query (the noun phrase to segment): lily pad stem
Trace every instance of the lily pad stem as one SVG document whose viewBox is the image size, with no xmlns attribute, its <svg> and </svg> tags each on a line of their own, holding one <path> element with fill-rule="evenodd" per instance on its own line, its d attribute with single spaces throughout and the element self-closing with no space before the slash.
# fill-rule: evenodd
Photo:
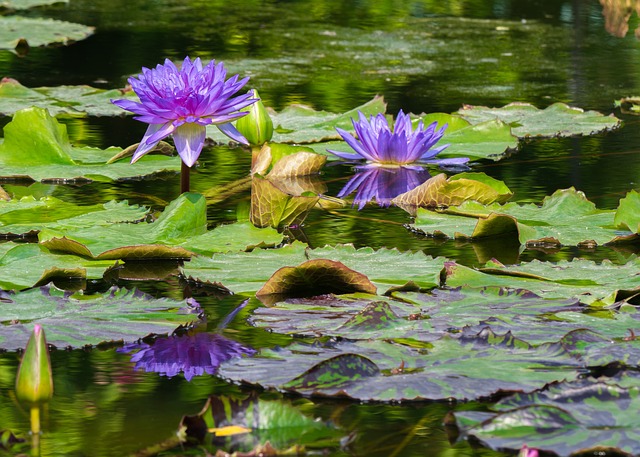
<svg viewBox="0 0 640 457">
<path fill-rule="evenodd" d="M 188 166 L 183 162 L 181 162 L 181 193 L 189 192 L 190 190 L 190 167 Z"/>
</svg>

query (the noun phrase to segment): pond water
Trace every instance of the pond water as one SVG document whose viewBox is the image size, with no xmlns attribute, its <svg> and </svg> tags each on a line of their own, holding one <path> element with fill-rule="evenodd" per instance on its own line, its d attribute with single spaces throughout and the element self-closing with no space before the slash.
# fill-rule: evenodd
<svg viewBox="0 0 640 457">
<path fill-rule="evenodd" d="M 499 107 L 514 101 L 530 102 L 541 108 L 559 102 L 617 116 L 625 122 L 620 130 L 582 137 L 525 140 L 505 161 L 480 161 L 471 168 L 505 182 L 514 193 L 514 201 L 538 203 L 557 189 L 576 187 L 601 209 L 616 209 L 620 198 L 633 189 L 640 190 L 639 118 L 616 109 L 613 100 L 640 94 L 640 42 L 632 33 L 640 22 L 635 12 L 628 21 L 629 32 L 621 36 L 621 23 L 603 15 L 603 5 L 596 0 L 457 0 L 448 2 L 424 0 L 342 2 L 337 0 L 239 1 L 166 0 L 71 0 L 67 3 L 37 8 L 19 14 L 34 17 L 50 17 L 96 27 L 93 36 L 68 46 L 33 48 L 24 57 L 0 49 L 0 76 L 12 77 L 28 87 L 87 84 L 99 88 L 123 88 L 127 77 L 168 58 L 181 61 L 186 55 L 224 61 L 230 72 L 251 75 L 249 86 L 257 88 L 265 104 L 278 110 L 297 102 L 322 111 L 345 112 L 382 94 L 390 112 L 455 112 L 465 104 Z M 116 346 L 81 350 L 54 350 L 52 356 L 56 393 L 47 410 L 41 455 L 113 456 L 154 454 L 150 447 L 174 438 L 182 416 L 199 413 L 208 397 L 248 391 L 205 374 L 186 381 L 182 375 L 172 378 L 135 370 L 129 354 L 118 352 Z M 592 249 L 564 248 L 553 251 L 524 250 L 498 242 L 474 243 L 420 237 L 407 232 L 408 215 L 400 209 L 369 206 L 360 212 L 353 208 L 311 212 L 295 236 L 314 247 L 340 243 L 418 251 L 478 267 L 493 257 L 508 264 L 537 259 L 553 261 L 576 258 L 617 260 L 619 252 L 606 246 Z M 265 400 L 294 406 L 308 414 L 339 425 L 345 437 L 351 433 L 352 442 L 334 455 L 499 455 L 461 440 L 451 445 L 443 419 L 455 405 L 446 403 L 398 405 L 359 404 L 334 400 L 309 401 L 272 395 Z M 2 183 L 5 190 L 15 195 L 49 195 L 87 205 L 122 198 L 159 209 L 179 196 L 179 175 L 165 174 L 154 179 L 82 184 Z M 75 145 L 126 147 L 140 140 L 146 126 L 125 116 L 114 118 L 62 118 Z M 117 280 L 118 285 L 139 288 L 155 296 L 182 299 L 187 287 L 203 308 L 211 330 L 243 300 L 234 296 L 222 297 L 206 287 L 192 287 L 175 276 L 159 281 Z M 244 178 L 250 168 L 251 156 L 244 151 L 218 146 L 206 148 L 192 177 L 192 190 L 200 192 Z M 17 404 L 12 393 L 19 355 L 12 352 L 0 354 L 0 430 L 27 431 L 29 418 Z M 224 335 L 256 349 L 288 344 L 289 338 L 247 326 L 245 319 L 260 303 L 254 298 L 226 328 Z M 207 208 L 210 226 L 235 220 L 249 205 L 248 190 Z M 328 167 L 322 174 L 329 196 L 336 196 L 353 171 L 347 166 Z M 113 283 L 93 280 L 84 286 L 92 290 L 107 290 Z M 177 450 L 174 455 L 204 455 L 200 450 Z M 484 404 L 464 404 L 456 408 L 483 410 Z M 256 444 L 248 441 L 239 446 L 246 451 Z M 168 271 L 177 269 L 177 262 L 166 262 Z M 640 251 L 637 245 L 625 253 Z"/>
</svg>

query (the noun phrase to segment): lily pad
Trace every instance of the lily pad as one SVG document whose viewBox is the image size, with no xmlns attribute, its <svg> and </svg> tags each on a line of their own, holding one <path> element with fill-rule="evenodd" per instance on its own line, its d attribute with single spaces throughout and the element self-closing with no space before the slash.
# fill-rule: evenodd
<svg viewBox="0 0 640 457">
<path fill-rule="evenodd" d="M 636 456 L 640 451 L 639 442 L 640 438 L 638 416 L 635 412 L 640 405 L 640 396 L 637 387 L 624 388 L 605 381 L 586 378 L 571 382 L 553 384 L 538 392 L 527 394 L 515 394 L 498 402 L 493 409 L 497 412 L 489 413 L 455 413 L 457 420 L 466 435 L 474 437 L 493 449 L 517 451 L 525 441 L 529 447 L 549 451 L 559 455 L 604 453 L 606 450 Z"/>
<path fill-rule="evenodd" d="M 98 230 L 92 228 L 65 229 L 67 228 L 45 229 L 39 233 L 39 243 L 50 250 L 83 256 L 89 258 L 99 259 L 188 258 L 197 253 L 204 254 L 251 249 L 258 246 L 271 245 L 281 242 L 282 238 L 274 229 L 258 229 L 247 223 L 223 226 L 207 232 L 205 197 L 199 194 L 185 193 L 168 205 L 160 217 L 153 223 L 142 222 L 137 224 L 119 223 L 111 224 Z"/>
<path fill-rule="evenodd" d="M 0 3 L 0 8 L 5 8 L 15 10 L 20 10 L 27 9 L 39 6 L 50 5 L 58 3 L 68 3 L 68 0 L 2 0 Z"/>
<path fill-rule="evenodd" d="M 563 103 L 555 103 L 542 110 L 527 103 L 514 102 L 499 108 L 466 105 L 456 113 L 474 124 L 478 124 L 490 120 L 498 119 L 511 126 L 514 134 L 521 138 L 526 137 L 556 137 L 580 135 L 589 135 L 618 128 L 623 123 L 613 115 L 607 116 L 595 111 L 585 111 L 579 108 L 569 106 Z"/>
<path fill-rule="evenodd" d="M 112 260 L 91 260 L 80 258 L 74 255 L 59 255 L 53 254 L 47 249 L 36 244 L 18 244 L 9 242 L 0 245 L 2 257 L 0 257 L 0 288 L 7 290 L 21 290 L 37 285 L 43 285 L 56 278 L 71 279 L 101 279 L 106 270 L 114 266 L 116 262 Z"/>
<path fill-rule="evenodd" d="M 606 260 L 599 263 L 581 259 L 552 263 L 535 260 L 521 265 L 508 266 L 492 263 L 479 270 L 474 269 L 451 262 L 446 265 L 446 276 L 445 283 L 450 287 L 481 287 L 494 286 L 529 290 L 543 298 L 578 298 L 584 303 L 602 302 L 611 305 L 625 297 L 618 297 L 619 292 L 630 291 L 623 295 L 627 297 L 640 291 L 640 260 L 635 258 L 622 265 L 616 265 Z"/>
<path fill-rule="evenodd" d="M 615 215 L 614 222 L 615 227 L 621 227 L 628 230 L 632 233 L 640 233 L 640 193 L 632 189 L 621 201 Z"/>
<path fill-rule="evenodd" d="M 363 274 L 383 293 L 411 284 L 415 287 L 427 289 L 439 286 L 439 279 L 444 263 L 444 259 L 427 257 L 422 253 L 403 253 L 394 249 L 384 249 L 376 250 L 369 248 L 356 249 L 352 246 L 340 246 L 317 249 L 307 249 L 304 244 L 298 242 L 278 249 L 253 251 L 248 253 L 215 254 L 210 258 L 196 257 L 182 267 L 183 274 L 197 281 L 221 284 L 235 293 L 256 293 L 276 271 L 285 266 L 296 266 L 307 260 L 314 259 L 322 259 L 338 261 L 353 270 Z"/>
<path fill-rule="evenodd" d="M 124 161 L 109 164 L 105 163 L 121 148 L 109 148 L 105 150 L 85 147 L 77 148 L 70 144 L 67 135 L 66 126 L 62 125 L 44 109 L 35 107 L 17 111 L 11 122 L 4 127 L 5 139 L 0 145 L 1 177 L 29 177 L 35 180 L 71 180 L 78 179 L 106 181 L 156 173 L 163 171 L 179 171 L 181 161 L 160 155 L 148 155 L 134 164 Z"/>
<path fill-rule="evenodd" d="M 145 218 L 148 212 L 146 208 L 137 205 L 131 206 L 124 202 L 118 202 L 112 201 L 104 204 L 88 205 L 83 206 L 65 202 L 54 197 L 44 197 L 38 200 L 32 197 L 25 197 L 18 200 L 0 201 L 0 233 L 17 235 L 41 230 L 45 228 L 56 229 L 61 229 L 108 226 L 114 223 L 130 222 L 138 222 Z"/>
<path fill-rule="evenodd" d="M 28 88 L 11 78 L 4 78 L 0 83 L 0 114 L 11 115 L 27 106 L 35 106 L 46 109 L 53 115 L 68 114 L 75 116 L 113 116 L 122 114 L 122 109 L 111 103 L 111 99 L 136 98 L 134 92 L 116 89 L 108 90 L 100 89 L 88 86 L 67 86 Z"/>
<path fill-rule="evenodd" d="M 93 295 L 69 294 L 52 286 L 47 286 L 13 294 L 4 294 L 0 311 L 0 348 L 14 350 L 25 346 L 34 322 L 38 323 L 46 329 L 48 343 L 61 347 L 80 347 L 108 342 L 132 342 L 151 334 L 165 334 L 173 332 L 176 328 L 197 321 L 201 312 L 200 308 L 185 301 L 178 301 L 170 299 L 155 299 L 141 292 L 114 288 L 102 295 Z"/>
<path fill-rule="evenodd" d="M 59 44 L 66 45 L 76 41 L 82 40 L 93 34 L 95 28 L 68 22 L 42 18 L 31 18 L 15 16 L 0 16 L 0 49 L 12 49 L 16 48 L 21 40 L 24 40 L 29 47 L 36 47 L 54 44 Z"/>
<path fill-rule="evenodd" d="M 218 373 L 224 379 L 256 385 L 266 388 L 290 391 L 306 396 L 330 396 L 379 401 L 436 400 L 453 399 L 466 400 L 486 398 L 491 395 L 511 391 L 531 391 L 542 387 L 549 382 L 577 378 L 581 363 L 567 352 L 543 345 L 536 347 L 517 340 L 509 334 L 498 336 L 488 329 L 464 339 L 446 336 L 423 347 L 414 347 L 381 340 L 369 340 L 309 345 L 297 343 L 286 348 L 264 349 L 255 358 L 229 361 L 222 364 Z M 349 377 L 345 377 L 345 368 L 349 369 Z M 487 370 L 498 365 L 500 370 Z"/>
<path fill-rule="evenodd" d="M 474 239 L 511 233 L 518 238 L 519 242 L 529 247 L 567 245 L 591 247 L 595 245 L 629 241 L 637 238 L 636 234 L 621 232 L 615 228 L 614 220 L 615 212 L 608 210 L 598 210 L 592 202 L 588 201 L 583 193 L 572 188 L 556 191 L 553 195 L 544 199 L 541 208 L 533 204 L 520 205 L 515 203 L 483 205 L 470 201 L 465 202 L 458 206 L 436 211 L 418 208 L 416 222 L 412 225 L 414 229 L 433 236 L 445 236 L 453 238 Z"/>
</svg>

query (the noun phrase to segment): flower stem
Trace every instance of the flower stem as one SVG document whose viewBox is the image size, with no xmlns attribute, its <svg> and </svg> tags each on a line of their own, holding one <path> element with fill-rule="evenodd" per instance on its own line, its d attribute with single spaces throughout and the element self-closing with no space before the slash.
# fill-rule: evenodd
<svg viewBox="0 0 640 457">
<path fill-rule="evenodd" d="M 32 405 L 30 411 L 30 419 L 31 431 L 33 435 L 40 435 L 40 407 L 37 405 Z"/>
<path fill-rule="evenodd" d="M 189 167 L 183 162 L 181 162 L 181 193 L 189 192 L 190 190 L 190 167 Z"/>
</svg>

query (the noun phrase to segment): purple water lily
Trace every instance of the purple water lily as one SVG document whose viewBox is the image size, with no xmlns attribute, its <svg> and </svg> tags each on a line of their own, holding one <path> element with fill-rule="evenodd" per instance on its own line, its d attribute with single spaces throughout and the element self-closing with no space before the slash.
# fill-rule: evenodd
<svg viewBox="0 0 640 457">
<path fill-rule="evenodd" d="M 366 204 L 366 203 L 375 199 L 379 206 L 385 207 L 390 205 L 392 199 L 401 194 L 409 191 L 421 184 L 431 177 L 430 173 L 426 170 L 421 168 L 417 169 L 402 167 L 389 168 L 385 167 L 370 167 L 358 171 L 347 183 L 337 195 L 341 198 L 354 192 L 356 193 L 353 203 L 360 211 Z"/>
<path fill-rule="evenodd" d="M 226 71 L 222 63 L 209 62 L 204 68 L 198 57 L 193 61 L 187 56 L 179 70 L 174 63 L 167 59 L 163 65 L 158 65 L 153 69 L 143 68 L 141 74 L 128 80 L 134 91 L 139 96 L 140 102 L 123 99 L 111 101 L 116 105 L 135 114 L 135 119 L 150 124 L 133 156 L 132 164 L 156 146 L 158 142 L 171 135 L 174 140 L 176 148 L 184 164 L 189 167 L 193 166 L 198 158 L 204 145 L 206 125 L 215 124 L 224 134 L 241 143 L 248 144 L 246 140 L 230 122 L 242 117 L 249 112 L 238 111 L 258 101 L 250 93 L 234 96 L 246 83 L 249 78 L 238 80 L 240 75 L 235 75 L 225 81 Z"/>
<path fill-rule="evenodd" d="M 256 351 L 237 342 L 226 338 L 216 333 L 197 333 L 178 336 L 170 336 L 166 338 L 159 338 L 151 344 L 141 342 L 130 344 L 118 349 L 118 352 L 135 352 L 131 357 L 131 361 L 135 363 L 135 369 L 150 372 L 157 372 L 168 377 L 174 377 L 182 371 L 187 381 L 191 380 L 194 376 L 200 376 L 204 374 L 214 374 L 221 363 L 232 358 L 253 355 Z"/>
<path fill-rule="evenodd" d="M 341 158 L 351 161 L 365 160 L 368 166 L 398 166 L 419 168 L 419 164 L 432 163 L 443 165 L 459 165 L 468 162 L 468 158 L 435 159 L 436 155 L 450 145 L 446 144 L 434 147 L 443 136 L 447 125 L 437 130 L 437 121 L 425 128 L 421 120 L 414 131 L 410 117 L 401 111 L 398 115 L 392 132 L 384 113 L 368 118 L 359 110 L 359 121 L 352 120 L 357 138 L 343 129 L 335 128 L 350 147 L 354 149 L 355 153 L 327 150 L 331 153 Z"/>
</svg>

